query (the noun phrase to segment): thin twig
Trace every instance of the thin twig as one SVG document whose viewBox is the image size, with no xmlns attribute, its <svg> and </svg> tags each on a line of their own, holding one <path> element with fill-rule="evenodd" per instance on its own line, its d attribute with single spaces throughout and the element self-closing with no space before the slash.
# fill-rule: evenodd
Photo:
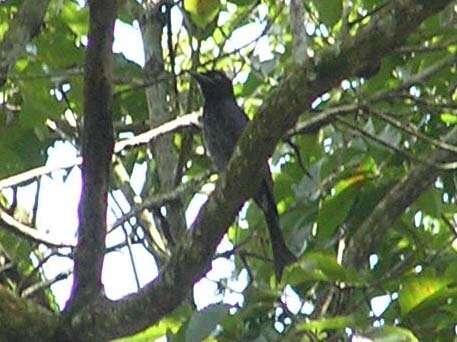
<svg viewBox="0 0 457 342">
<path fill-rule="evenodd" d="M 0 221 L 3 227 L 12 233 L 19 236 L 24 238 L 29 241 L 35 243 L 40 243 L 44 244 L 49 247 L 61 248 L 68 247 L 73 248 L 75 245 L 63 243 L 53 240 L 52 236 L 42 233 L 38 230 L 28 226 L 18 221 L 1 208 L 0 209 Z"/>
<path fill-rule="evenodd" d="M 126 224 L 129 224 L 131 229 L 133 230 L 133 228 L 128 222 L 124 222 L 121 226 L 122 230 L 123 231 L 127 249 L 129 254 L 130 264 L 131 262 L 132 269 L 134 276 L 136 285 L 138 291 L 141 287 L 141 285 L 139 279 L 137 267 L 135 261 L 135 259 L 133 255 L 132 248 L 129 235 L 126 228 L 125 227 Z M 111 194 L 111 197 L 113 201 L 121 212 L 123 213 L 123 211 L 122 207 L 116 198 L 116 197 Z M 114 215 L 115 213 L 112 207 L 111 209 Z"/>
<path fill-rule="evenodd" d="M 445 213 L 441 214 L 441 217 L 446 224 L 449 228 L 455 240 L 456 238 L 457 240 L 457 225 L 454 219 L 453 221 L 452 221 L 446 217 Z"/>
<path fill-rule="evenodd" d="M 409 123 L 406 125 L 397 120 L 390 115 L 384 112 L 382 112 L 370 107 L 367 107 L 368 112 L 380 118 L 384 121 L 401 130 L 409 134 L 414 136 L 419 139 L 421 139 L 439 148 L 452 152 L 457 153 L 457 147 L 453 145 L 447 143 L 440 140 L 434 139 L 422 133 L 411 127 L 413 125 Z M 362 114 L 368 115 L 366 113 L 362 111 Z"/>
<path fill-rule="evenodd" d="M 392 0 L 387 0 L 382 4 L 381 4 L 365 14 L 361 16 L 350 22 L 349 21 L 349 26 L 351 27 L 356 24 L 360 23 L 367 18 L 374 15 L 388 5 L 391 1 Z"/>
<path fill-rule="evenodd" d="M 422 158 L 416 156 L 389 143 L 373 135 L 365 130 L 360 128 L 346 120 L 338 116 L 335 120 L 350 128 L 352 131 L 357 132 L 366 137 L 387 148 L 403 155 L 409 159 L 416 162 L 429 166 L 429 167 L 445 171 L 453 170 L 457 168 L 457 162 L 445 163 L 434 163 Z"/>
<path fill-rule="evenodd" d="M 67 279 L 71 274 L 73 272 L 71 270 L 64 272 L 60 273 L 55 277 L 53 279 L 47 280 L 43 282 L 35 284 L 25 289 L 22 293 L 22 297 L 26 298 L 31 296 L 38 291 L 48 288 L 59 281 Z"/>
<path fill-rule="evenodd" d="M 57 254 L 53 251 L 46 256 L 38 262 L 38 264 L 34 267 L 30 273 L 26 275 L 23 279 L 22 278 L 17 286 L 18 290 L 19 294 L 20 293 L 22 292 L 24 287 L 28 284 L 29 284 L 31 280 L 39 271 L 48 260 L 52 257 L 56 255 Z"/>
<path fill-rule="evenodd" d="M 115 153 L 118 153 L 127 148 L 146 144 L 157 137 L 184 127 L 195 126 L 199 125 L 198 117 L 201 115 L 197 112 L 188 114 L 167 122 L 162 125 L 134 137 L 117 142 L 115 146 Z M 19 174 L 0 180 L 0 190 L 5 188 L 12 187 L 16 185 L 22 185 L 23 183 L 31 181 L 37 177 L 51 173 L 58 170 L 71 168 L 75 166 L 80 165 L 82 161 L 82 157 L 78 157 L 70 161 L 66 161 L 60 164 L 47 165 L 35 168 Z"/>
<path fill-rule="evenodd" d="M 138 135 L 132 138 L 120 141 L 115 145 L 115 153 L 122 151 L 127 148 L 131 148 L 140 145 L 144 145 L 157 138 L 163 135 L 184 127 L 193 126 L 199 126 L 199 120 L 198 120 L 201 115 L 199 112 L 195 112 L 189 114 L 178 117 L 146 132 Z"/>
<path fill-rule="evenodd" d="M 457 61 L 457 55 L 452 55 L 443 58 L 426 68 L 420 73 L 414 75 L 404 80 L 400 86 L 395 89 L 395 91 L 399 91 L 411 88 L 410 87 L 421 83 L 437 74 L 438 72 L 447 67 L 454 65 Z M 394 90 L 381 90 L 369 98 L 371 102 L 378 101 L 382 100 L 389 97 Z"/>
<path fill-rule="evenodd" d="M 42 180 L 40 177 L 37 181 L 37 186 L 35 194 L 34 203 L 32 210 L 32 215 L 31 224 L 34 228 L 36 225 L 37 215 L 40 192 L 41 188 Z"/>
<path fill-rule="evenodd" d="M 395 51 L 397 52 L 404 53 L 426 53 L 442 51 L 442 50 L 446 50 L 452 45 L 456 43 L 457 43 L 457 39 L 450 39 L 450 40 L 440 43 L 428 46 L 421 45 L 415 46 L 402 46 L 398 47 Z"/>
<path fill-rule="evenodd" d="M 124 214 L 120 217 L 109 227 L 108 232 L 109 233 L 117 227 L 121 225 L 133 217 L 136 216 L 144 210 L 154 207 L 159 208 L 164 205 L 186 196 L 186 194 L 192 193 L 206 181 L 210 174 L 210 172 L 205 172 L 205 173 L 195 178 L 190 182 L 181 184 L 171 191 L 157 194 L 145 199 L 142 203 L 138 205 L 133 207 L 130 211 Z"/>
</svg>

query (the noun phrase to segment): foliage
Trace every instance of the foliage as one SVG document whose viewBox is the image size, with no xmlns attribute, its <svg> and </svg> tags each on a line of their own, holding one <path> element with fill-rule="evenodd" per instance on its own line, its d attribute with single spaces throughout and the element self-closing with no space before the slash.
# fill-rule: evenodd
<svg viewBox="0 0 457 342">
<path fill-rule="evenodd" d="M 261 211 L 250 202 L 226 234 L 234 250 L 218 256 L 234 264 L 233 273 L 214 280 L 218 287 L 212 304 L 198 310 L 188 302 L 147 331 L 121 341 L 148 341 L 165 335 L 169 341 L 336 340 L 361 335 L 377 341 L 449 341 L 454 339 L 457 319 L 457 208 L 456 204 L 457 174 L 454 169 L 441 171 L 426 190 L 375 240 L 367 236 L 364 243 L 355 247 L 367 255 L 362 264 L 346 262 L 345 256 L 354 252 L 348 242 L 389 191 L 419 165 L 430 163 L 429 156 L 439 149 L 457 151 L 456 145 L 442 143 L 457 123 L 457 73 L 455 55 L 457 47 L 457 13 L 451 5 L 447 10 L 426 20 L 408 39 L 368 75 L 347 79 L 314 101 L 312 112 L 303 114 L 290 136 L 278 145 L 271 160 L 275 184 L 275 194 L 285 237 L 300 262 L 287 269 L 281 282 L 274 280 L 270 248 Z M 218 68 L 235 77 L 235 93 L 251 119 L 291 65 L 293 33 L 290 28 L 291 17 L 287 6 L 282 1 L 217 1 L 208 21 L 218 20 L 216 26 L 191 18 L 200 28 L 194 32 L 182 23 L 182 2 L 172 5 L 172 35 L 164 28 L 163 39 L 171 38 L 172 44 L 164 44 L 165 72 L 173 77 L 160 77 L 152 82 L 144 78 L 142 66 L 119 53 L 115 54 L 113 117 L 117 141 L 148 130 L 150 115 L 144 89 L 160 83 L 170 98 L 168 105 L 178 117 L 200 107 L 201 99 L 186 71 Z M 63 141 L 79 148 L 81 139 L 81 121 L 84 101 L 83 86 L 84 47 L 86 43 L 88 12 L 76 0 L 51 1 L 41 34 L 27 46 L 25 55 L 18 59 L 10 73 L 0 95 L 0 180 L 46 163 L 48 149 Z M 127 232 L 119 248 L 125 252 L 131 244 L 142 246 L 154 256 L 159 266 L 172 251 L 170 241 L 144 224 L 131 192 L 135 167 L 146 167 L 140 195 L 143 204 L 162 195 L 155 157 L 147 145 L 117 153 L 116 158 L 127 174 L 127 187 L 116 171 L 112 174 L 111 191 L 127 203 L 135 218 L 117 228 Z M 305 1 L 308 57 L 312 58 L 328 47 L 338 50 L 348 37 L 355 35 L 385 6 L 385 1 L 371 0 L 343 1 Z M 45 283 L 44 275 L 36 276 L 37 261 L 57 251 L 48 249 L 41 255 L 36 244 L 21 240 L 3 228 L 0 232 L 0 284 L 15 291 L 24 280 Z M 194 184 L 190 191 L 177 192 L 185 208 L 202 187 L 206 190 L 216 177 L 206 177 L 211 164 L 204 152 L 200 133 L 184 129 L 173 133 L 173 152 L 180 161 L 180 184 Z M 332 110 L 341 113 L 328 123 L 312 131 L 301 132 L 298 128 L 309 118 Z M 0 5 L 0 39 L 20 6 L 22 1 L 6 1 Z M 140 19 L 143 8 L 134 0 L 121 1 L 120 17 L 129 24 Z M 17 192 L 26 184 L 2 190 L 1 207 L 14 213 Z M 158 223 L 167 218 L 161 205 L 149 207 Z M 38 301 L 48 300 L 47 306 L 56 310 L 51 290 L 45 289 Z M 238 43 L 241 36 L 252 36 L 253 30 L 260 32 L 252 41 Z M 375 307 L 373 299 L 384 295 L 383 310 Z M 125 214 L 120 206 L 115 208 L 118 220 Z M 34 216 L 45 203 L 41 203 L 29 215 Z M 240 291 L 230 288 L 246 283 Z M 36 222 L 36 218 L 29 219 L 23 223 Z M 385 217 L 395 214 L 386 210 Z M 433 170 L 441 165 L 428 165 Z"/>
</svg>

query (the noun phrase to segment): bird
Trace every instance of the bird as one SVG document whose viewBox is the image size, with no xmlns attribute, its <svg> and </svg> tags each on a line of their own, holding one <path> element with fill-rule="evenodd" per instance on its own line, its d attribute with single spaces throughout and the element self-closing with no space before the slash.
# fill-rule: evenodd
<svg viewBox="0 0 457 342">
<path fill-rule="evenodd" d="M 198 82 L 204 99 L 202 126 L 204 143 L 217 170 L 221 172 L 226 168 L 239 138 L 248 124 L 249 120 L 246 113 L 237 105 L 232 82 L 222 71 L 212 70 L 203 73 L 191 72 L 192 77 Z M 276 280 L 280 281 L 285 267 L 297 260 L 296 256 L 289 250 L 285 242 L 280 226 L 279 217 L 273 192 L 273 182 L 271 173 L 267 162 L 262 166 L 262 178 L 259 188 L 253 197 L 254 201 L 264 213 L 271 243 Z"/>
</svg>

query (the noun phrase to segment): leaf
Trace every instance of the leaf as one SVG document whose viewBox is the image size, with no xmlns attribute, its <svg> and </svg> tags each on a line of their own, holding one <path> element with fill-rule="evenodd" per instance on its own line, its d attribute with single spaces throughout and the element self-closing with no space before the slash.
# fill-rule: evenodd
<svg viewBox="0 0 457 342">
<path fill-rule="evenodd" d="M 207 26 L 215 19 L 219 12 L 221 5 L 220 0 L 184 0 L 184 8 L 190 15 L 192 22 L 200 28 L 203 29 Z"/>
<path fill-rule="evenodd" d="M 124 22 L 131 24 L 138 18 L 139 13 L 141 13 L 142 9 L 141 5 L 138 1 L 134 0 L 123 0 L 119 2 L 118 17 L 118 18 Z"/>
<path fill-rule="evenodd" d="M 401 327 L 383 326 L 385 327 L 371 329 L 369 332 L 364 334 L 363 336 L 368 338 L 374 342 L 417 342 L 419 341 L 411 331 L 407 329 Z"/>
<path fill-rule="evenodd" d="M 336 24 L 340 18 L 342 13 L 342 0 L 314 0 L 314 3 L 319 13 L 319 17 L 326 26 L 330 28 Z"/>
<path fill-rule="evenodd" d="M 449 125 L 453 125 L 457 124 L 457 115 L 451 113 L 445 112 L 447 113 L 443 113 L 440 115 L 440 119 L 445 123 Z"/>
<path fill-rule="evenodd" d="M 226 304 L 212 304 L 199 311 L 194 313 L 191 318 L 185 334 L 185 338 L 186 342 L 199 342 L 206 338 L 225 317 L 229 312 L 230 305 Z"/>
<path fill-rule="evenodd" d="M 168 315 L 158 323 L 137 334 L 127 337 L 114 340 L 113 342 L 145 342 L 154 341 L 164 336 L 171 334 L 175 334 L 186 324 L 187 320 L 192 312 L 187 306 L 181 306 L 172 312 L 174 313 Z"/>
<path fill-rule="evenodd" d="M 254 0 L 229 0 L 229 2 L 233 3 L 239 6 L 247 6 L 252 4 L 256 1 Z"/>
<path fill-rule="evenodd" d="M 240 95 L 244 97 L 247 97 L 254 93 L 262 83 L 262 79 L 256 74 L 258 73 L 253 71 L 251 72 L 250 72 L 242 88 Z"/>
<path fill-rule="evenodd" d="M 375 76 L 371 77 L 366 83 L 363 87 L 365 92 L 368 94 L 373 93 L 382 89 L 386 89 L 389 84 L 389 80 L 391 80 L 393 71 L 399 62 L 399 56 L 388 56 L 382 60 L 380 69 Z"/>
<path fill-rule="evenodd" d="M 56 118 L 60 113 L 61 115 L 62 108 L 61 104 L 54 98 L 50 94 L 51 88 L 49 83 L 42 81 L 34 81 L 32 84 L 31 82 L 25 83 L 21 87 L 23 99 L 23 104 L 21 110 L 21 115 L 24 120 L 23 122 L 30 127 L 44 126 L 47 118 Z"/>
<path fill-rule="evenodd" d="M 287 268 L 284 274 L 284 282 L 296 285 L 309 281 L 340 282 L 345 282 L 354 285 L 364 283 L 364 280 L 355 272 L 347 269 L 340 265 L 334 256 L 320 252 L 310 252 L 301 257 L 297 263 Z"/>
<path fill-rule="evenodd" d="M 38 57 L 39 61 L 46 65 L 51 67 L 50 71 L 55 70 L 60 70 L 79 65 L 84 58 L 84 50 L 83 46 L 77 46 L 75 43 L 75 35 L 65 23 L 59 20 L 54 20 L 53 25 L 53 30 L 47 35 L 40 35 L 37 39 L 36 44 L 38 52 Z"/>
<path fill-rule="evenodd" d="M 417 308 L 419 305 L 446 288 L 449 281 L 444 278 L 440 278 L 432 276 L 421 276 L 419 277 L 410 278 L 399 292 L 399 300 L 401 312 L 403 316 L 409 313 L 413 310 Z"/>
<path fill-rule="evenodd" d="M 61 14 L 61 19 L 66 23 L 73 33 L 74 33 L 79 37 L 81 37 L 88 34 L 88 11 L 87 7 L 80 8 L 75 3 L 67 2 L 63 8 Z"/>
<path fill-rule="evenodd" d="M 298 331 L 308 331 L 319 332 L 327 330 L 333 330 L 342 329 L 346 327 L 351 326 L 355 324 L 355 318 L 352 316 L 335 316 L 337 317 L 326 318 L 318 320 L 313 320 L 309 322 L 304 323 L 298 326 Z"/>
<path fill-rule="evenodd" d="M 128 337 L 114 340 L 113 342 L 144 342 L 153 341 L 165 335 L 170 331 L 174 333 L 180 328 L 181 322 L 175 319 L 164 318 L 157 324 L 138 334 Z"/>
<path fill-rule="evenodd" d="M 332 237 L 339 225 L 343 223 L 347 217 L 358 194 L 358 187 L 353 187 L 345 188 L 340 192 L 324 201 L 318 215 L 317 224 L 317 230 L 318 238 L 323 241 L 330 239 Z"/>
<path fill-rule="evenodd" d="M 303 175 L 299 183 L 295 185 L 294 184 L 290 185 L 294 192 L 295 196 L 299 199 L 304 199 L 313 201 L 317 200 L 321 192 L 320 186 L 321 174 L 321 170 L 323 161 L 321 158 L 318 163 L 313 164 L 307 169 L 308 175 Z"/>
<path fill-rule="evenodd" d="M 442 209 L 442 202 L 440 193 L 435 189 L 430 189 L 429 191 L 423 192 L 414 204 L 414 208 L 416 208 L 431 216 L 435 217 L 439 217 L 441 213 Z"/>
<path fill-rule="evenodd" d="M 3 228 L 0 224 L 0 246 L 12 260 L 11 261 L 15 264 L 17 269 L 22 273 L 20 274 L 25 274 L 33 269 L 33 264 L 30 256 L 34 249 L 27 241 L 19 239 L 14 235 L 3 229 Z"/>
<path fill-rule="evenodd" d="M 0 164 L 3 166 L 0 169 L 0 178 L 5 177 L 45 163 L 45 155 L 43 152 L 49 144 L 47 141 L 40 141 L 37 137 L 34 129 L 26 126 L 21 122 L 16 125 L 9 128 L 3 132 L 0 141 Z"/>
<path fill-rule="evenodd" d="M 396 129 L 389 125 L 386 125 L 383 130 L 378 136 L 379 139 L 384 142 L 387 142 L 389 145 L 397 147 L 401 141 L 401 136 L 400 132 Z"/>
</svg>

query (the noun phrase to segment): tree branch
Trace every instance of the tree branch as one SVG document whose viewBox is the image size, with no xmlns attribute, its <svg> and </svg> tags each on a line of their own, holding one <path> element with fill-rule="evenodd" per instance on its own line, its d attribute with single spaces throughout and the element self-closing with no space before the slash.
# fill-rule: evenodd
<svg viewBox="0 0 457 342">
<path fill-rule="evenodd" d="M 168 133 L 174 132 L 185 127 L 195 126 L 199 126 L 199 118 L 202 114 L 199 112 L 194 112 L 176 118 L 166 122 L 157 127 L 153 128 L 148 131 L 131 138 L 117 142 L 115 146 L 115 152 L 117 153 L 125 149 L 130 148 L 141 145 L 144 145 Z"/>
<path fill-rule="evenodd" d="M 350 130 L 363 136 L 385 147 L 406 157 L 412 161 L 426 165 L 430 168 L 437 169 L 442 171 L 455 169 L 457 166 L 456 162 L 444 163 L 436 163 L 436 161 L 431 160 L 420 157 L 413 154 L 390 143 L 374 135 L 363 129 L 358 127 L 350 122 L 338 116 L 337 121 L 346 126 L 350 128 Z"/>
<path fill-rule="evenodd" d="M 82 190 L 79 209 L 78 243 L 75 251 L 74 268 L 74 279 L 71 296 L 67 304 L 66 310 L 74 312 L 94 298 L 101 295 L 102 289 L 101 276 L 105 247 L 107 200 L 111 159 L 114 146 L 114 139 L 112 121 L 112 46 L 117 8 L 116 1 L 104 0 L 91 0 L 89 4 L 89 22 L 88 45 L 86 53 L 84 96 L 84 125 L 82 149 Z"/>
<path fill-rule="evenodd" d="M 0 341 L 38 341 L 38 342 L 53 341 L 52 337 L 58 327 L 59 322 L 58 317 L 42 307 L 34 304 L 27 300 L 17 297 L 8 290 L 0 285 Z M 65 341 L 65 336 L 61 335 L 61 341 Z M 14 313 L 20 313 L 18 316 Z"/>
<path fill-rule="evenodd" d="M 79 157 L 73 160 L 64 162 L 59 164 L 46 165 L 31 169 L 22 173 L 0 180 L 0 190 L 6 188 L 16 186 L 20 186 L 33 180 L 44 175 L 49 174 L 55 171 L 63 169 L 68 169 L 80 164 L 81 164 L 83 158 Z"/>
<path fill-rule="evenodd" d="M 172 132 L 187 127 L 200 125 L 198 120 L 201 114 L 195 112 L 176 118 L 148 131 L 128 139 L 122 140 L 116 143 L 113 152 L 118 153 L 126 149 L 144 145 L 152 141 L 161 135 Z M 61 164 L 47 165 L 35 168 L 13 176 L 0 180 L 0 190 L 9 187 L 21 185 L 34 179 L 61 169 L 67 169 L 81 164 L 83 158 L 79 157 Z"/>
<path fill-rule="evenodd" d="M 375 108 L 369 107 L 365 107 L 366 111 L 362 111 L 362 114 L 365 114 L 367 116 L 370 114 L 374 115 L 386 122 L 399 129 L 413 136 L 439 148 L 450 152 L 457 153 L 457 146 L 447 143 L 438 139 L 431 138 L 427 135 L 422 133 L 411 123 L 403 123 L 393 117 L 385 112 L 376 110 Z"/>
<path fill-rule="evenodd" d="M 139 214 L 144 210 L 154 207 L 159 208 L 164 205 L 175 200 L 184 198 L 186 195 L 195 193 L 198 188 L 201 187 L 203 182 L 206 181 L 209 175 L 208 173 L 204 173 L 204 174 L 198 177 L 194 178 L 191 182 L 187 183 L 181 184 L 174 189 L 168 192 L 160 193 L 152 195 L 146 198 L 143 202 L 135 205 L 129 212 L 124 214 L 115 221 L 110 227 L 108 231 L 109 232 L 121 225 L 127 221 L 131 218 Z"/>
<path fill-rule="evenodd" d="M 290 13 L 291 23 L 290 23 L 292 34 L 292 40 L 293 46 L 292 51 L 293 59 L 294 63 L 299 64 L 299 65 L 306 60 L 306 44 L 307 36 L 305 28 L 304 13 L 305 13 L 304 4 L 302 0 L 290 0 Z"/>
<path fill-rule="evenodd" d="M 150 1 L 145 3 L 145 14 L 140 22 L 140 28 L 142 33 L 145 58 L 145 65 L 143 70 L 146 81 L 153 81 L 158 78 L 169 74 L 165 71 L 162 45 L 162 37 L 164 25 L 166 21 L 166 15 L 161 10 L 162 6 L 165 2 Z M 160 136 L 152 145 L 151 148 L 156 164 L 156 171 L 158 178 L 160 189 L 159 191 L 171 191 L 176 185 L 176 178 L 178 162 L 178 157 L 173 142 L 173 135 L 169 134 Z M 146 89 L 146 97 L 148 105 L 148 109 L 151 128 L 156 127 L 174 118 L 178 114 L 169 109 L 173 106 L 167 98 L 167 94 L 171 93 L 173 88 L 170 82 L 158 83 Z M 172 227 L 171 235 L 175 241 L 179 240 L 180 236 L 186 229 L 186 225 L 183 204 L 179 201 L 166 205 L 166 219 L 169 226 Z M 164 230 L 161 226 L 161 220 L 155 220 L 157 226 Z M 176 75 L 170 75 L 173 77 L 167 77 L 171 82 Z"/>
<path fill-rule="evenodd" d="M 0 223 L 2 227 L 6 229 L 12 233 L 29 241 L 33 243 L 40 243 L 44 244 L 49 247 L 59 248 L 70 247 L 75 247 L 70 244 L 67 244 L 56 241 L 54 241 L 50 235 L 46 234 L 42 234 L 41 232 L 18 221 L 1 208 L 0 209 Z"/>
</svg>

